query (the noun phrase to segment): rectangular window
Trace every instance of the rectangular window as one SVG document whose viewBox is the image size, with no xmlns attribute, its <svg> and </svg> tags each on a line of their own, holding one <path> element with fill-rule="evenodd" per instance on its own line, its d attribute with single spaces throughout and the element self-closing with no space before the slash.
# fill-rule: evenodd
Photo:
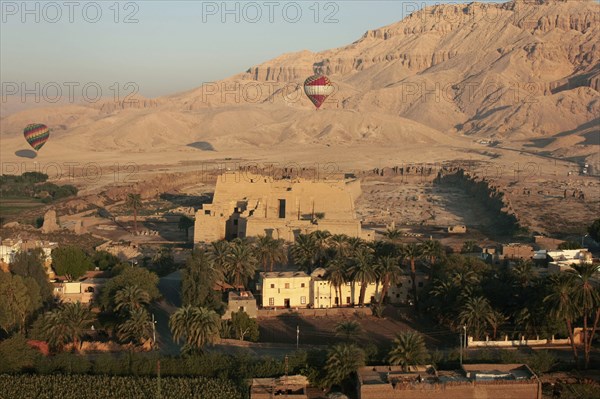
<svg viewBox="0 0 600 399">
<path fill-rule="evenodd" d="M 274 289 L 275 288 L 275 284 L 270 284 L 270 288 Z"/>
<path fill-rule="evenodd" d="M 284 219 L 286 214 L 286 200 L 284 199 L 279 199 L 279 218 L 280 218 Z"/>
<path fill-rule="evenodd" d="M 289 283 L 285 283 L 285 289 L 289 289 L 290 288 L 290 284 Z"/>
<path fill-rule="evenodd" d="M 301 283 L 301 288 L 304 288 L 305 287 L 305 283 Z"/>
<path fill-rule="evenodd" d="M 238 219 L 234 219 L 233 221 L 233 225 L 238 225 Z"/>
<path fill-rule="evenodd" d="M 305 296 L 301 296 L 301 304 L 306 304 L 306 298 Z"/>
<path fill-rule="evenodd" d="M 349 297 L 346 297 L 346 303 L 349 304 L 351 303 L 351 297 L 347 296 Z"/>
<path fill-rule="evenodd" d="M 269 306 L 274 306 L 274 298 L 269 298 Z"/>
</svg>

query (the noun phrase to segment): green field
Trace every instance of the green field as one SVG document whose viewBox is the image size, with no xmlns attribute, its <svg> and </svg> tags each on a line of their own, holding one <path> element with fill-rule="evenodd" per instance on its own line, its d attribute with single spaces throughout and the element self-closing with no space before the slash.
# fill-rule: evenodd
<svg viewBox="0 0 600 399">
<path fill-rule="evenodd" d="M 25 211 L 30 210 L 44 206 L 45 204 L 41 202 L 41 200 L 32 198 L 24 197 L 0 197 L 0 217 L 14 216 L 19 214 Z"/>
</svg>

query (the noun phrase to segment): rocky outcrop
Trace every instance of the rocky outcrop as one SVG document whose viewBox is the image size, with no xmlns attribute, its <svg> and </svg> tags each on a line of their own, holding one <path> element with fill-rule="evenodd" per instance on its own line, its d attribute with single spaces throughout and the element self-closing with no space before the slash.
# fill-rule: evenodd
<svg viewBox="0 0 600 399">
<path fill-rule="evenodd" d="M 44 220 L 43 224 L 41 228 L 42 232 L 45 234 L 53 232 L 60 230 L 60 227 L 58 223 L 57 218 L 56 211 L 52 209 L 47 211 L 44 215 Z"/>
</svg>

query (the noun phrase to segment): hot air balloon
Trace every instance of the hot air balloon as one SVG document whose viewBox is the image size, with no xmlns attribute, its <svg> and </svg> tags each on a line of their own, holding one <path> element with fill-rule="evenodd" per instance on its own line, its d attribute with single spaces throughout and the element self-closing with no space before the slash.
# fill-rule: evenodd
<svg viewBox="0 0 600 399">
<path fill-rule="evenodd" d="M 315 75 L 306 79 L 304 83 L 304 90 L 307 97 L 311 100 L 318 110 L 328 97 L 333 93 L 334 89 L 333 85 L 327 76 L 323 75 Z"/>
<path fill-rule="evenodd" d="M 39 151 L 49 138 L 50 132 L 47 126 L 43 124 L 30 124 L 25 127 L 23 134 L 26 140 L 30 145 L 33 148 L 37 151 Z"/>
</svg>

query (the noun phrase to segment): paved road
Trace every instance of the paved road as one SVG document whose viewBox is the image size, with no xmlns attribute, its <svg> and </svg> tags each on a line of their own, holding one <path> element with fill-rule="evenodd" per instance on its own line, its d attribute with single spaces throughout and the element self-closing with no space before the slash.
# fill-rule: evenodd
<svg viewBox="0 0 600 399">
<path fill-rule="evenodd" d="M 179 345 L 173 342 L 170 330 L 168 324 L 169 317 L 177 308 L 181 306 L 180 288 L 181 282 L 181 272 L 177 271 L 164 277 L 160 278 L 158 287 L 163 299 L 159 302 L 152 305 L 151 310 L 155 316 L 156 322 L 157 341 L 161 352 L 166 355 L 175 355 L 179 353 Z"/>
</svg>

